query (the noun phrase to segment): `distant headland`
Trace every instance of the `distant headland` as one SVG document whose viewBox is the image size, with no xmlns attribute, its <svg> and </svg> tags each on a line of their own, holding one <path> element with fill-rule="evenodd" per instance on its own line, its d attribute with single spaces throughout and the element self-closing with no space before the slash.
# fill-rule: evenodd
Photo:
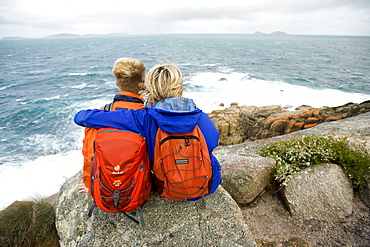
<svg viewBox="0 0 370 247">
<path fill-rule="evenodd" d="M 101 34 L 87 34 L 83 35 L 67 33 L 61 33 L 53 35 L 42 37 L 46 39 L 51 39 L 56 38 L 54 39 L 61 38 L 74 38 L 93 37 L 104 37 L 102 36 L 109 37 L 113 37 L 130 35 L 126 33 L 119 33 Z M 13 36 L 11 37 L 5 37 L 1 39 L 4 40 L 16 40 L 27 39 L 31 39 L 29 38 L 17 36 Z"/>
<path fill-rule="evenodd" d="M 82 35 L 66 33 L 59 33 L 61 34 L 57 34 L 44 37 L 45 38 L 68 38 L 85 37 L 94 37 L 111 36 L 125 36 L 129 34 L 125 33 L 119 33 L 101 34 L 88 34 Z"/>
</svg>

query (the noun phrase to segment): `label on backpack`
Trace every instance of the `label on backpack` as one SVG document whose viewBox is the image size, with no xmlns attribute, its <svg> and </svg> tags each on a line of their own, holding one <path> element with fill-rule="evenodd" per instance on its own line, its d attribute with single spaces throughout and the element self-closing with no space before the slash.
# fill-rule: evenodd
<svg viewBox="0 0 370 247">
<path fill-rule="evenodd" d="M 176 159 L 175 162 L 177 164 L 188 164 L 189 162 L 189 160 L 187 159 Z"/>
<path fill-rule="evenodd" d="M 121 169 L 120 165 L 115 166 L 113 169 L 115 170 L 111 172 L 113 173 L 112 174 L 118 175 L 119 174 L 123 174 L 123 171 L 120 171 Z"/>
<path fill-rule="evenodd" d="M 116 186 L 120 186 L 122 184 L 121 180 L 114 180 L 113 185 Z"/>
<path fill-rule="evenodd" d="M 156 187 L 159 194 L 164 197 L 174 200 L 182 200 L 200 197 L 208 194 L 212 177 L 212 167 L 207 145 L 203 135 L 197 125 L 194 130 L 188 133 L 182 134 L 178 134 L 168 133 L 158 129 L 157 133 L 155 146 L 153 171 L 155 175 Z"/>
</svg>

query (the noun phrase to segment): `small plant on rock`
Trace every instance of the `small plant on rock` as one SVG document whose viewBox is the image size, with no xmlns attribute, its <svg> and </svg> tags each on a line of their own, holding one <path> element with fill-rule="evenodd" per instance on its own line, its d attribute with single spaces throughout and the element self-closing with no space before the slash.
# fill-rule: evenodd
<svg viewBox="0 0 370 247">
<path fill-rule="evenodd" d="M 275 179 L 282 185 L 286 185 L 294 176 L 298 171 L 307 167 L 323 163 L 331 163 L 340 165 L 351 180 L 354 187 L 364 186 L 365 182 L 365 175 L 370 174 L 370 154 L 364 143 L 362 144 L 358 144 L 350 143 L 347 138 L 324 137 L 314 136 L 306 136 L 306 137 L 283 141 L 267 144 L 255 153 L 265 157 L 267 156 L 276 159 L 276 166 Z"/>
</svg>

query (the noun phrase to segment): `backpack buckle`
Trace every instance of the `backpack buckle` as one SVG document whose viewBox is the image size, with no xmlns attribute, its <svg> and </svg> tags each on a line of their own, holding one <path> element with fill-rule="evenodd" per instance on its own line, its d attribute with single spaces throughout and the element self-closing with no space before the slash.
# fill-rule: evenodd
<svg viewBox="0 0 370 247">
<path fill-rule="evenodd" d="M 120 198 L 119 197 L 120 191 L 119 190 L 115 190 L 113 194 L 114 206 L 117 207 L 118 207 L 118 202 Z"/>
</svg>

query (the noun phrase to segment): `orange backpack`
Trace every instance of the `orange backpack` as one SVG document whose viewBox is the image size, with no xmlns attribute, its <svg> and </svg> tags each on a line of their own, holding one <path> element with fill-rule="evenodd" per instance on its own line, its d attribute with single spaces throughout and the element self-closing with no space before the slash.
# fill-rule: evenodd
<svg viewBox="0 0 370 247">
<path fill-rule="evenodd" d="M 94 142 L 96 135 L 96 129 L 90 128 L 85 128 L 85 133 L 83 141 L 83 146 L 82 151 L 84 159 L 84 162 L 82 174 L 82 179 L 84 184 L 88 190 L 88 194 L 92 195 L 91 194 L 91 174 L 90 176 L 91 170 L 92 158 L 94 155 Z M 102 109 L 111 111 L 116 110 L 141 109 L 145 109 L 143 104 L 144 100 L 137 95 L 133 93 L 125 91 L 121 91 L 115 95 L 123 97 L 127 96 L 132 99 L 127 99 L 119 101 L 115 101 L 114 103 L 106 104 Z"/>
<path fill-rule="evenodd" d="M 139 224 L 139 221 L 125 213 L 127 212 L 138 211 L 140 214 L 140 225 L 145 226 L 142 207 L 149 197 L 151 189 L 150 163 L 146 149 L 146 142 L 144 137 L 137 133 L 125 130 L 121 130 L 112 128 L 102 128 L 97 131 L 94 146 L 95 150 L 91 170 L 92 183 L 91 188 L 91 194 L 94 201 L 97 206 L 104 211 L 115 213 L 121 212 L 129 218 Z M 91 217 L 94 204 L 89 213 Z"/>
<path fill-rule="evenodd" d="M 154 161 L 153 172 L 155 176 L 155 183 L 157 192 L 163 197 L 174 200 L 194 199 L 199 198 L 209 193 L 212 177 L 212 171 L 211 162 L 206 142 L 202 133 L 197 125 L 193 131 L 183 134 L 168 133 L 158 129 L 156 136 L 154 155 Z"/>
<path fill-rule="evenodd" d="M 89 190 L 88 192 L 94 200 L 94 204 L 90 209 L 88 216 L 90 217 L 95 207 L 97 206 L 104 211 L 116 213 L 120 212 L 125 214 L 129 218 L 139 224 L 139 221 L 125 212 L 138 211 L 140 214 L 140 225 L 145 226 L 142 207 L 148 198 L 151 190 L 150 165 L 144 137 L 134 132 L 127 131 L 110 128 L 105 128 L 97 130 L 90 128 L 86 128 L 83 143 L 84 166 L 83 169 L 83 181 L 85 185 Z M 119 100 L 104 106 L 103 110 L 110 110 L 145 109 L 142 98 L 137 98 L 137 95 L 129 92 L 124 92 L 117 97 L 124 97 L 124 100 Z"/>
</svg>

